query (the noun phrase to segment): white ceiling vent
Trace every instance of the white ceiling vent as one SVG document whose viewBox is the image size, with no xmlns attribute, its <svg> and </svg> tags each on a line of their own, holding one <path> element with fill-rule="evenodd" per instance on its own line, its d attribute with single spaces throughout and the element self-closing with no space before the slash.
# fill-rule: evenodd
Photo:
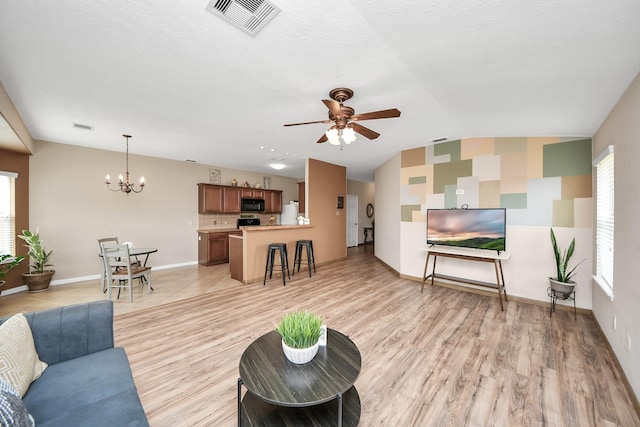
<svg viewBox="0 0 640 427">
<path fill-rule="evenodd" d="M 254 36 L 272 19 L 280 12 L 279 8 L 267 0 L 210 0 L 206 8 L 210 12 L 229 22 L 252 36 Z"/>
</svg>

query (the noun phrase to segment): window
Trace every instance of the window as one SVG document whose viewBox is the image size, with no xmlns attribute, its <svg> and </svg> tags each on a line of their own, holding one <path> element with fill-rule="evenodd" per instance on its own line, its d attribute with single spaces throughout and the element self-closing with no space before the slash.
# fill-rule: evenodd
<svg viewBox="0 0 640 427">
<path fill-rule="evenodd" d="M 596 274 L 593 278 L 613 302 L 614 268 L 614 153 L 613 146 L 610 146 L 596 158 L 593 163 L 596 169 Z"/>
<path fill-rule="evenodd" d="M 18 175 L 16 173 L 0 171 L 0 254 L 10 254 L 15 255 L 15 179 Z"/>
</svg>

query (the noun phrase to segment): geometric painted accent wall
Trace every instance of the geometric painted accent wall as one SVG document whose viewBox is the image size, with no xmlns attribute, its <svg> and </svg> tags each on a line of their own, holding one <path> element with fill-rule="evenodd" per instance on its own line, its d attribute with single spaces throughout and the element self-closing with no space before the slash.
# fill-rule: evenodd
<svg viewBox="0 0 640 427">
<path fill-rule="evenodd" d="M 507 218 L 508 225 L 530 225 L 568 227 L 592 227 L 592 144 L 590 138 L 544 137 L 519 137 L 515 138 L 469 138 L 406 150 L 401 153 L 401 222 L 425 222 L 427 208 L 459 208 L 465 205 L 471 208 L 503 207 L 508 209 Z"/>
</svg>

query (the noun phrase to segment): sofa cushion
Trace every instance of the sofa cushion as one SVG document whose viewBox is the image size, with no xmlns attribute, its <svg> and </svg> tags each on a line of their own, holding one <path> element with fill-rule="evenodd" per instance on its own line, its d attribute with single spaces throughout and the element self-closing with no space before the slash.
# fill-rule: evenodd
<svg viewBox="0 0 640 427">
<path fill-rule="evenodd" d="M 32 381 L 38 378 L 48 365 L 45 362 L 41 362 L 36 351 L 32 333 L 28 322 L 23 314 L 20 313 L 13 316 L 0 326 L 0 377 L 10 383 L 20 396 L 24 396 Z"/>
<path fill-rule="evenodd" d="M 4 426 L 21 427 L 31 427 L 35 426 L 33 417 L 28 412 L 18 393 L 11 385 L 11 384 L 0 378 L 0 425 Z"/>
<path fill-rule="evenodd" d="M 148 425 L 133 379 L 128 360 L 124 349 L 119 347 L 104 350 L 49 366 L 40 378 L 33 382 L 24 398 L 25 405 L 34 418 L 37 426 L 58 426 L 89 425 L 93 427 L 108 426 L 144 426 Z"/>
</svg>

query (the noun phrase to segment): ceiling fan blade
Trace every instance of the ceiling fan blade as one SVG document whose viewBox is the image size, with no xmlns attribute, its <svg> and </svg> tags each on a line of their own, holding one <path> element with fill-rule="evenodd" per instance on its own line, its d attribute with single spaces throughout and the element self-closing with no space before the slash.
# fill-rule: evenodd
<svg viewBox="0 0 640 427">
<path fill-rule="evenodd" d="M 360 120 L 366 120 L 388 118 L 393 118 L 398 117 L 402 114 L 399 110 L 394 108 L 395 109 L 390 109 L 360 114 L 355 115 L 351 117 L 351 121 Z"/>
<path fill-rule="evenodd" d="M 375 139 L 380 136 L 380 134 L 370 129 L 360 125 L 356 123 L 349 123 L 348 127 L 353 129 L 356 132 L 364 136 L 369 139 Z"/>
<path fill-rule="evenodd" d="M 326 99 L 321 101 L 327 106 L 331 113 L 332 114 L 337 117 L 342 115 L 342 110 L 340 105 L 341 104 L 336 101 L 332 100 L 326 100 Z"/>
<path fill-rule="evenodd" d="M 319 143 L 323 143 L 327 141 L 328 141 L 328 137 L 327 137 L 326 133 L 323 133 L 322 137 L 316 142 Z"/>
<path fill-rule="evenodd" d="M 332 123 L 332 121 L 330 120 L 323 120 L 319 121 L 315 121 L 298 123 L 288 124 L 284 124 L 285 127 L 291 126 L 304 125 L 310 124 L 325 123 L 325 124 Z"/>
</svg>

